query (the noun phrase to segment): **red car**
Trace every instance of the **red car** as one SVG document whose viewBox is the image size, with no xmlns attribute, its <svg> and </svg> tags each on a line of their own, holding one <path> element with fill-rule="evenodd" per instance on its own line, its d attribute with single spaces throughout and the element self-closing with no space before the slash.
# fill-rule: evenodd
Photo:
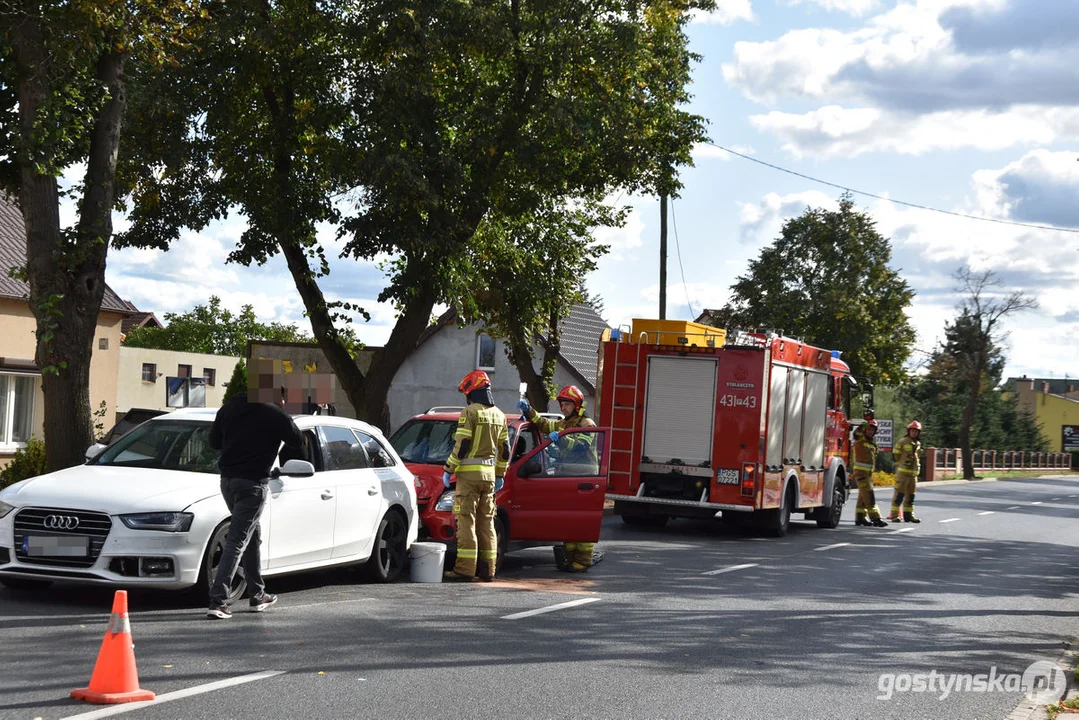
<svg viewBox="0 0 1079 720">
<path fill-rule="evenodd" d="M 502 490 L 496 494 L 497 513 L 495 522 L 500 557 L 510 549 L 565 541 L 595 542 L 599 538 L 607 480 L 610 434 L 606 428 L 581 428 L 564 431 L 560 434 L 594 433 L 595 456 L 584 462 L 562 457 L 563 439 L 554 444 L 530 422 L 517 415 L 507 415 L 511 452 L 511 461 Z M 456 540 L 453 512 L 453 486 L 447 491 L 442 482 L 443 465 L 454 447 L 454 435 L 462 408 L 435 407 L 408 420 L 392 434 L 390 442 L 415 477 L 420 524 L 420 539 L 436 540 L 455 546 Z"/>
</svg>

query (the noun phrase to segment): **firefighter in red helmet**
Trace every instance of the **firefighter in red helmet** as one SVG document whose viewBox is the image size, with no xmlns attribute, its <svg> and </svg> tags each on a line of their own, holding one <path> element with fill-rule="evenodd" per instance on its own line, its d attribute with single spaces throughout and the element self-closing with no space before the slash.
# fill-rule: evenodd
<svg viewBox="0 0 1079 720">
<path fill-rule="evenodd" d="M 860 432 L 855 434 L 857 438 L 853 444 L 853 477 L 859 489 L 856 507 L 856 525 L 863 526 L 887 527 L 888 523 L 882 520 L 876 501 L 872 478 L 878 453 L 875 437 L 878 426 L 876 420 L 870 419 L 859 427 Z"/>
<path fill-rule="evenodd" d="M 554 442 L 559 441 L 561 431 L 573 428 L 596 426 L 595 422 L 585 414 L 584 394 L 574 385 L 566 385 L 556 395 L 564 420 L 553 420 L 542 417 L 523 399 L 518 403 L 518 407 L 525 416 Z M 594 543 L 568 540 L 563 543 L 560 554 L 556 552 L 556 556 L 559 560 L 559 569 L 568 572 L 586 572 L 594 563 Z M 596 461 L 593 435 L 589 434 L 571 434 L 562 439 L 562 451 L 568 456 L 580 456 L 582 461 Z"/>
<path fill-rule="evenodd" d="M 916 523 L 921 521 L 912 513 L 917 480 L 920 472 L 920 455 L 922 447 L 920 436 L 922 429 L 921 423 L 915 420 L 907 426 L 907 434 L 897 442 L 893 450 L 896 468 L 895 492 L 888 520 L 895 522 L 901 521 Z M 902 506 L 902 518 L 899 517 L 900 506 Z"/>
<path fill-rule="evenodd" d="M 485 372 L 478 370 L 466 374 L 459 385 L 469 404 L 461 413 L 455 435 L 455 446 L 444 467 L 443 482 L 449 488 L 452 473 L 457 475 L 453 506 L 457 527 L 457 552 L 455 567 L 444 574 L 447 581 L 472 581 L 478 572 L 480 579 L 490 582 L 495 577 L 497 557 L 497 539 L 494 526 L 495 510 L 494 495 L 502 486 L 509 459 L 508 429 L 504 413 L 495 406 L 489 377 Z"/>
</svg>

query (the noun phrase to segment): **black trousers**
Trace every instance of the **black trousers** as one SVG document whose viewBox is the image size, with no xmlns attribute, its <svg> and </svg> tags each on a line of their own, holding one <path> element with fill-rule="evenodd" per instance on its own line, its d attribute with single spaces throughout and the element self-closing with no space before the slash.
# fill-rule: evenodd
<svg viewBox="0 0 1079 720">
<path fill-rule="evenodd" d="M 210 606 L 215 607 L 225 603 L 234 576 L 241 562 L 251 597 L 259 597 L 265 589 L 260 567 L 261 560 L 259 520 L 268 498 L 268 487 L 266 481 L 222 476 L 221 481 L 221 493 L 232 516 L 216 575 L 210 590 Z"/>
</svg>

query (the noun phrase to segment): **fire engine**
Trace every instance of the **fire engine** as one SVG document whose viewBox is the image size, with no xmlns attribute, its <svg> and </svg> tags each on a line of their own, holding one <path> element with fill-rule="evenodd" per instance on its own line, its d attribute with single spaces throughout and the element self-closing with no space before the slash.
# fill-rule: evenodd
<svg viewBox="0 0 1079 720">
<path fill-rule="evenodd" d="M 597 374 L 598 424 L 613 428 L 607 498 L 614 501 L 614 512 L 628 524 L 661 526 L 674 517 L 718 517 L 753 522 L 779 537 L 787 532 L 792 513 L 803 513 L 822 527 L 836 528 L 849 493 L 850 401 L 856 382 L 838 353 L 770 332 L 728 332 L 697 323 L 634 319 L 631 331 L 606 330 L 600 340 Z"/>
</svg>

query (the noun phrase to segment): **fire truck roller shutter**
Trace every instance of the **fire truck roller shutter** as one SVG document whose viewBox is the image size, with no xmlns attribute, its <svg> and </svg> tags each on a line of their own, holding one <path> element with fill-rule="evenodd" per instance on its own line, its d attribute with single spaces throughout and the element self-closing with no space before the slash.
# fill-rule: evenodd
<svg viewBox="0 0 1079 720">
<path fill-rule="evenodd" d="M 788 464 L 802 464 L 802 439 L 806 377 L 806 370 L 790 367 L 788 377 L 785 436 L 784 445 L 784 462 Z"/>
<path fill-rule="evenodd" d="M 827 403 L 828 385 L 832 378 L 830 374 L 811 372 L 807 374 L 804 421 L 803 443 L 801 453 L 802 465 L 811 471 L 824 470 L 825 436 L 827 418 Z"/>
<path fill-rule="evenodd" d="M 648 366 L 643 445 L 643 453 L 652 463 L 668 463 L 676 459 L 686 465 L 695 466 L 712 462 L 712 448 L 716 403 L 717 358 L 686 356 L 650 356 Z"/>
<path fill-rule="evenodd" d="M 789 371 L 784 367 L 774 365 L 771 369 L 770 390 L 770 410 L 768 414 L 766 464 L 767 470 L 771 472 L 777 471 L 783 466 L 784 427 L 787 385 Z"/>
</svg>

